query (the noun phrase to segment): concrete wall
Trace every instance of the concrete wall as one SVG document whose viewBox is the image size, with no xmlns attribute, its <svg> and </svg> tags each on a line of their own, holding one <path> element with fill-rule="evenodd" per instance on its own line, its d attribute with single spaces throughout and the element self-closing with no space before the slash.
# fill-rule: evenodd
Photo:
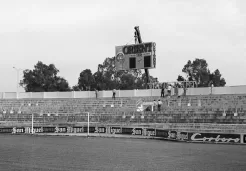
<svg viewBox="0 0 246 171">
<path fill-rule="evenodd" d="M 17 92 L 1 92 L 0 95 L 0 99 L 6 99 L 27 98 L 95 98 L 95 92 L 93 91 L 77 91 L 73 92 L 20 92 L 17 96 Z M 162 90 L 158 89 L 141 89 L 139 90 L 117 90 L 116 93 L 116 97 L 135 97 L 154 96 L 160 96 Z M 220 87 L 214 87 L 212 90 L 212 94 L 246 94 L 246 85 L 242 86 Z M 188 88 L 187 93 L 187 95 L 207 95 L 211 93 L 211 88 L 207 87 L 203 87 L 205 88 Z M 110 90 L 106 91 L 99 91 L 98 95 L 99 99 L 101 97 L 112 97 L 112 92 L 113 91 Z M 183 89 L 179 88 L 179 95 L 183 95 Z M 173 90 L 172 89 L 172 94 L 174 94 Z"/>
</svg>

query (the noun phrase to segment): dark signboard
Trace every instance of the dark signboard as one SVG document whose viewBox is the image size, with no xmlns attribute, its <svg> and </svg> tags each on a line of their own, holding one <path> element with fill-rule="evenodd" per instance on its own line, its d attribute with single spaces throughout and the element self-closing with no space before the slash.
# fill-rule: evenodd
<svg viewBox="0 0 246 171">
<path fill-rule="evenodd" d="M 83 127 L 67 127 L 67 133 L 83 133 L 84 131 Z"/>
<path fill-rule="evenodd" d="M 95 133 L 96 129 L 95 127 L 89 127 L 89 133 Z M 88 127 L 83 127 L 84 131 L 84 133 L 87 133 L 88 131 Z"/>
<path fill-rule="evenodd" d="M 169 131 L 165 130 L 156 129 L 156 137 L 159 137 L 168 138 L 168 132 Z"/>
<path fill-rule="evenodd" d="M 67 133 L 67 127 L 55 127 L 55 133 Z"/>
<path fill-rule="evenodd" d="M 34 127 L 33 130 L 34 128 L 34 133 L 43 133 L 43 127 Z"/>
<path fill-rule="evenodd" d="M 110 133 L 113 134 L 121 134 L 122 133 L 121 128 L 122 127 L 110 127 Z"/>
<path fill-rule="evenodd" d="M 14 134 L 21 134 L 25 133 L 25 128 L 21 127 L 22 128 L 13 127 L 12 132 Z"/>
<path fill-rule="evenodd" d="M 106 133 L 106 129 L 107 131 L 106 127 L 96 127 L 95 133 Z"/>
<path fill-rule="evenodd" d="M 141 128 L 133 128 L 132 131 L 132 135 L 142 135 L 143 133 L 143 129 Z"/>
<path fill-rule="evenodd" d="M 186 142 L 189 138 L 188 133 L 187 132 L 173 131 L 168 131 L 168 139 L 171 139 L 185 141 L 186 139 Z"/>
<path fill-rule="evenodd" d="M 215 142 L 232 143 L 240 143 L 240 135 L 238 134 L 226 134 L 210 133 L 189 133 L 189 137 L 190 141 L 203 142 Z"/>
<path fill-rule="evenodd" d="M 0 128 L 0 133 L 12 133 L 13 132 L 13 128 Z"/>
<path fill-rule="evenodd" d="M 56 127 L 43 127 L 43 132 L 46 133 L 55 133 L 56 129 Z"/>
<path fill-rule="evenodd" d="M 246 143 L 246 135 L 243 135 L 243 143 Z"/>
<path fill-rule="evenodd" d="M 151 128 L 147 128 L 142 131 L 144 132 L 143 135 L 148 136 L 155 136 L 155 129 Z"/>
<path fill-rule="evenodd" d="M 125 134 L 132 135 L 132 132 L 133 128 L 122 128 L 122 134 Z"/>
</svg>

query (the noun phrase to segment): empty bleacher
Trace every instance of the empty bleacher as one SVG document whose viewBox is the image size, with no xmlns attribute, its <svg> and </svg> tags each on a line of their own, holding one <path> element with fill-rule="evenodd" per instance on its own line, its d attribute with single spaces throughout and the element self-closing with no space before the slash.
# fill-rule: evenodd
<svg viewBox="0 0 246 171">
<path fill-rule="evenodd" d="M 246 94 L 240 94 L 236 95 L 211 95 L 189 96 L 183 96 L 179 97 L 175 96 L 162 98 L 156 96 L 138 97 L 123 97 L 114 99 L 110 98 L 102 98 L 98 99 L 94 98 L 79 98 L 57 99 L 0 99 L 0 126 L 13 125 L 29 125 L 32 119 L 32 113 L 34 116 L 34 124 L 39 125 L 66 124 L 78 124 L 87 122 L 87 112 L 90 112 L 90 122 L 96 123 L 107 124 L 136 125 L 152 125 L 164 127 L 168 127 L 168 129 L 193 130 L 205 129 L 208 130 L 218 131 L 226 130 L 230 132 L 235 130 L 243 132 L 246 127 Z M 161 107 L 161 111 L 137 111 L 137 107 L 147 102 L 153 102 L 154 98 L 156 100 L 160 99 L 163 103 Z"/>
</svg>

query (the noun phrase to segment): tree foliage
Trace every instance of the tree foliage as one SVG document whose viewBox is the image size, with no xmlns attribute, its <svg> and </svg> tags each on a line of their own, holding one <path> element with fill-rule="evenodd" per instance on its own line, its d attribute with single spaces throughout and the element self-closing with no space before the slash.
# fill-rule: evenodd
<svg viewBox="0 0 246 171">
<path fill-rule="evenodd" d="M 219 70 L 217 69 L 213 72 L 211 73 L 208 67 L 206 60 L 197 58 L 192 62 L 189 60 L 186 65 L 183 66 L 182 72 L 186 74 L 186 78 L 182 77 L 184 76 L 179 75 L 177 79 L 179 81 L 196 81 L 198 87 L 209 87 L 212 82 L 215 87 L 221 86 L 225 86 L 226 83 L 224 78 L 222 78 Z"/>
<path fill-rule="evenodd" d="M 44 92 L 63 91 L 70 91 L 70 89 L 68 83 L 64 78 L 57 76 L 57 75 L 59 71 L 55 66 L 54 64 L 47 65 L 42 63 L 43 62 L 37 61 L 39 62 L 35 65 L 33 70 L 24 70 L 23 73 L 23 80 L 21 81 L 21 85 L 25 90 L 27 92 Z"/>
<path fill-rule="evenodd" d="M 102 64 L 98 64 L 98 69 L 93 75 L 89 69 L 86 69 L 81 72 L 78 79 L 78 84 L 72 88 L 75 91 L 82 90 L 86 90 L 84 85 L 90 87 L 90 90 L 98 89 L 99 90 L 105 90 L 120 89 L 124 90 L 131 89 L 143 89 L 145 84 L 145 74 L 142 74 L 141 70 L 119 71 L 117 71 L 114 62 L 114 57 L 110 58 L 106 58 Z M 151 75 L 151 80 L 155 80 L 154 79 Z"/>
</svg>

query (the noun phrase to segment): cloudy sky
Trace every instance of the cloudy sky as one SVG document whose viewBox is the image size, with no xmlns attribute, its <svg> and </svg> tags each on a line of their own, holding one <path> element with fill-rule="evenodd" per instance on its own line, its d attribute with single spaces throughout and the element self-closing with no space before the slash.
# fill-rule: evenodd
<svg viewBox="0 0 246 171">
<path fill-rule="evenodd" d="M 114 56 L 115 52 L 115 46 L 123 45 L 129 43 L 134 43 L 134 26 L 139 26 L 143 41 L 148 42 L 152 41 L 157 43 L 157 68 L 150 70 L 150 74 L 159 78 L 159 81 L 172 81 L 176 80 L 178 75 L 182 73 L 182 69 L 188 60 L 193 60 L 196 58 L 204 58 L 212 71 L 218 68 L 227 82 L 227 86 L 238 85 L 246 85 L 246 2 L 233 0 L 162 0 L 158 1 L 152 0 L 140 0 L 136 1 L 130 0 L 106 0 L 102 1 L 86 0 L 0 0 L 0 92 L 12 92 L 16 91 L 16 78 L 17 72 L 13 67 L 24 69 L 33 69 L 35 65 L 39 60 L 46 64 L 54 64 L 60 70 L 59 75 L 68 80 L 70 87 L 76 84 L 81 71 L 88 68 L 95 72 L 98 64 L 103 62 L 105 58 Z"/>
</svg>

